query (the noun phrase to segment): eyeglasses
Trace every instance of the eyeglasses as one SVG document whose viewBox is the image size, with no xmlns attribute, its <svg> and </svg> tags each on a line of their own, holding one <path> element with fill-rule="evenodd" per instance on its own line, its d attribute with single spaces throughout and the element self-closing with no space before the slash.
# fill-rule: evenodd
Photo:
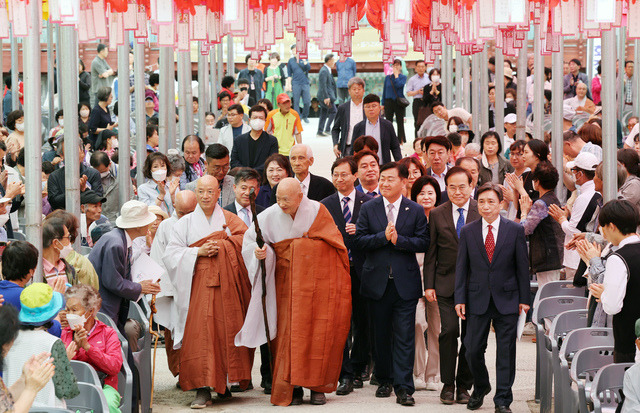
<svg viewBox="0 0 640 413">
<path fill-rule="evenodd" d="M 248 88 L 240 88 L 240 91 L 248 91 Z"/>
</svg>

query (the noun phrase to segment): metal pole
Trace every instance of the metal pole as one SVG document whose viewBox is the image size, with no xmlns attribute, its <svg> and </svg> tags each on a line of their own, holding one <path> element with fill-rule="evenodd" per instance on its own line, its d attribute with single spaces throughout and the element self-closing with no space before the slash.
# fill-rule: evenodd
<svg viewBox="0 0 640 413">
<path fill-rule="evenodd" d="M 526 122 L 527 94 L 526 86 L 527 72 L 527 62 L 528 58 L 527 54 L 528 44 L 526 40 L 519 52 L 517 62 L 517 84 L 516 111 L 517 115 L 516 132 L 516 140 L 525 140 Z"/>
<path fill-rule="evenodd" d="M 593 50 L 594 40 L 590 37 L 587 41 L 586 51 L 587 63 L 586 72 L 587 76 L 590 81 L 593 79 L 594 75 L 594 67 Z"/>
<path fill-rule="evenodd" d="M 634 66 L 633 87 L 633 107 L 634 115 L 638 115 L 640 111 L 639 103 L 640 101 L 640 40 L 635 39 L 634 44 Z"/>
<path fill-rule="evenodd" d="M 42 253 L 42 222 L 41 159 L 41 88 L 40 38 L 39 28 L 41 15 L 40 10 L 41 1 L 31 1 L 27 6 L 29 10 L 27 24 L 29 34 L 24 43 L 24 81 L 25 125 L 25 176 L 27 185 L 25 185 L 25 200 L 26 238 Z M 34 281 L 42 281 L 42 263 L 41 254 L 39 254 L 38 265 L 35 272 Z M 15 66 L 12 74 L 17 75 L 17 61 L 14 61 Z M 13 90 L 17 91 L 17 81 L 11 85 Z M 17 92 L 12 95 L 17 98 Z"/>
<path fill-rule="evenodd" d="M 18 42 L 17 38 L 13 34 L 13 28 L 10 33 L 11 41 L 11 72 L 12 94 L 12 110 L 19 110 L 19 69 L 18 46 Z"/>
<path fill-rule="evenodd" d="M 552 140 L 552 160 L 554 165 L 558 171 L 563 171 L 563 74 L 564 42 L 562 38 L 560 40 L 560 48 L 558 52 L 553 53 L 552 58 L 552 128 L 551 132 Z M 566 193 L 563 186 L 563 180 L 559 179 L 556 188 L 556 196 L 562 201 L 565 197 Z"/>
<path fill-rule="evenodd" d="M 46 29 L 47 31 L 47 86 L 48 94 L 47 92 L 48 112 L 48 129 L 51 130 L 54 126 L 54 118 L 55 112 L 54 95 L 55 91 L 54 86 L 54 65 L 53 42 L 53 24 L 48 20 Z"/>
<path fill-rule="evenodd" d="M 186 67 L 185 62 L 188 57 L 189 52 L 185 51 L 178 51 L 178 103 L 179 135 L 180 140 L 184 139 L 189 133 L 188 122 L 188 118 L 191 114 L 189 109 L 191 108 L 191 102 L 186 102 L 187 98 L 187 88 L 190 88 L 190 82 L 187 78 Z"/>
<path fill-rule="evenodd" d="M 216 83 L 217 87 L 221 85 L 221 81 L 223 76 L 224 76 L 224 68 L 223 64 L 224 60 L 223 46 L 222 42 L 217 45 L 217 74 L 218 78 L 216 79 Z M 216 107 L 216 113 L 219 114 L 219 112 L 217 106 Z"/>
<path fill-rule="evenodd" d="M 462 56 L 459 51 L 455 51 L 456 56 L 455 63 L 455 107 L 463 107 L 463 100 L 464 88 L 462 84 L 463 80 Z"/>
<path fill-rule="evenodd" d="M 489 81 L 488 68 L 488 55 L 487 46 L 486 43 L 484 48 L 480 55 L 480 89 L 479 93 L 480 99 L 480 103 L 479 112 L 481 117 L 480 126 L 481 134 L 483 134 L 489 130 L 489 112 L 488 85 Z"/>
<path fill-rule="evenodd" d="M 118 175 L 119 203 L 120 208 L 129 199 L 131 182 L 130 173 L 130 117 L 131 113 L 130 109 L 129 60 L 129 46 L 127 44 L 117 46 L 118 60 L 118 133 L 119 149 L 118 163 L 119 171 Z M 126 31 L 125 38 L 128 38 Z"/>
<path fill-rule="evenodd" d="M 533 108 L 534 138 L 543 140 L 544 96 L 544 58 L 541 53 L 541 47 L 539 35 L 540 33 L 540 26 L 535 24 L 534 29 L 534 95 Z"/>
<path fill-rule="evenodd" d="M 144 51 L 145 53 L 145 44 L 134 41 L 134 80 L 135 100 L 136 134 L 136 156 L 137 168 L 136 181 L 138 186 L 144 182 L 143 167 L 146 156 L 146 128 L 144 72 L 145 60 Z"/>
<path fill-rule="evenodd" d="M 183 63 L 185 67 L 185 73 L 186 79 L 184 96 L 188 115 L 186 119 L 187 121 L 187 126 L 188 134 L 194 134 L 194 115 L 192 106 L 193 96 L 193 91 L 192 84 L 193 76 L 191 60 L 191 56 L 190 52 L 187 52 L 186 58 Z"/>
<path fill-rule="evenodd" d="M 236 77 L 235 76 L 234 53 L 234 47 L 233 38 L 231 35 L 227 35 L 227 75 Z"/>
<path fill-rule="evenodd" d="M 201 53 L 202 46 L 202 42 L 199 42 L 198 47 L 198 96 L 199 100 L 198 119 L 198 134 L 202 140 L 206 140 L 205 131 L 206 133 L 205 120 L 205 115 L 208 106 L 207 91 L 207 82 L 208 78 L 207 73 L 208 72 L 207 67 L 208 63 L 207 56 Z"/>
<path fill-rule="evenodd" d="M 619 37 L 618 38 L 618 53 L 619 67 L 617 76 L 618 98 L 618 117 L 621 118 L 626 108 L 625 101 L 625 72 L 626 50 L 626 27 L 617 28 Z"/>
<path fill-rule="evenodd" d="M 469 112 L 471 112 L 471 79 L 470 62 L 470 58 L 467 54 L 467 56 L 462 56 L 462 94 L 462 107 Z"/>
<path fill-rule="evenodd" d="M 616 153 L 617 149 L 616 134 L 616 80 L 615 61 L 616 45 L 615 28 L 607 31 L 602 31 L 602 58 L 601 62 L 602 86 L 601 94 L 602 104 L 603 165 L 603 195 L 605 202 L 616 198 L 617 190 L 617 164 Z"/>
<path fill-rule="evenodd" d="M 213 114 L 217 112 L 217 96 L 218 92 L 217 73 L 215 46 L 211 46 L 209 50 L 209 56 L 210 60 L 209 71 L 210 69 L 209 78 L 211 91 L 210 110 Z"/>
<path fill-rule="evenodd" d="M 62 74 L 60 68 L 60 59 L 58 55 L 57 56 L 58 51 L 62 48 L 61 31 L 61 26 L 57 23 L 55 24 L 56 44 L 56 56 L 54 62 L 56 66 L 56 83 L 58 91 L 58 108 L 63 108 L 63 95 L 60 90 L 62 82 Z"/>
<path fill-rule="evenodd" d="M 503 141 L 503 151 L 507 151 L 504 129 L 504 100 L 505 96 L 504 73 L 504 58 L 502 49 L 498 48 L 495 48 L 495 93 L 494 116 L 494 120 L 495 130 Z"/>
<path fill-rule="evenodd" d="M 175 140 L 175 94 L 174 87 L 175 83 L 174 70 L 174 56 L 172 47 L 160 47 L 160 77 L 159 116 L 159 152 L 166 153 L 168 148 L 173 147 Z"/>
<path fill-rule="evenodd" d="M 481 116 L 480 103 L 480 87 L 479 85 L 481 76 L 480 73 L 480 65 L 479 61 L 482 57 L 481 53 L 475 53 L 472 57 L 472 88 L 471 92 L 472 98 L 472 112 L 476 114 L 472 117 L 473 131 L 478 143 L 480 140 L 480 120 Z"/>
<path fill-rule="evenodd" d="M 66 210 L 71 213 L 79 219 L 81 214 L 80 207 L 80 164 L 83 160 L 79 158 L 79 146 L 78 117 L 74 116 L 77 111 L 76 100 L 68 98 L 64 100 L 63 112 L 71 115 L 65 116 L 64 131 L 65 188 Z M 62 41 L 61 47 L 58 51 L 61 65 L 58 69 L 63 74 L 59 92 L 69 97 L 78 94 L 78 63 L 73 59 L 78 45 L 76 41 L 75 30 L 72 26 L 64 26 L 60 28 Z M 75 248 L 80 247 L 80 237 L 77 237 Z M 50 82 L 52 87 L 53 80 L 51 75 Z"/>
</svg>

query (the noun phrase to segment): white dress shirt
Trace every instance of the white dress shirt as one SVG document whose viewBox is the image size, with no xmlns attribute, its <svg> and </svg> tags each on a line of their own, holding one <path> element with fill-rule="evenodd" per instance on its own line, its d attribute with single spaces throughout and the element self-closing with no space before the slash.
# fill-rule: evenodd
<svg viewBox="0 0 640 413">
<path fill-rule="evenodd" d="M 248 225 L 253 222 L 253 215 L 251 209 L 251 207 L 249 206 L 245 208 L 240 205 L 237 201 L 234 201 L 238 217 L 239 217 Z M 248 217 L 248 223 L 244 220 Z M 246 216 L 243 214 L 247 214 Z"/>
<path fill-rule="evenodd" d="M 347 203 L 350 212 L 352 216 L 352 222 L 353 220 L 353 214 L 355 202 L 356 192 L 355 187 L 351 193 L 347 195 L 349 197 L 349 201 Z M 338 193 L 340 205 L 340 207 L 342 210 L 344 206 L 343 199 L 346 197 L 339 192 Z"/>
<path fill-rule="evenodd" d="M 381 134 L 380 119 L 374 124 L 368 119 L 366 119 L 365 124 L 365 134 L 373 137 L 377 141 L 378 145 L 378 150 L 377 154 L 381 163 L 382 161 L 382 155 Z"/>
<path fill-rule="evenodd" d="M 600 299 L 604 311 L 610 315 L 615 315 L 621 311 L 626 292 L 628 277 L 627 267 L 624 261 L 617 255 L 613 254 L 608 257 L 606 261 L 605 273 L 603 281 L 604 289 Z M 628 244 L 640 242 L 640 237 L 633 235 L 620 242 L 618 249 Z"/>
<path fill-rule="evenodd" d="M 446 191 L 446 185 L 445 178 L 447 171 L 448 173 L 449 168 L 448 164 L 444 166 L 446 167 L 445 168 L 441 174 L 438 174 L 433 171 L 433 169 L 431 169 L 431 176 L 438 181 L 439 186 L 441 191 Z"/>
<path fill-rule="evenodd" d="M 402 199 L 401 195 L 393 204 L 394 207 L 392 212 L 393 220 L 393 225 L 395 225 L 397 220 L 399 210 Z M 386 217 L 389 211 L 389 207 L 387 206 L 391 203 L 386 199 L 388 198 L 383 198 L 383 202 L 385 209 L 385 215 Z"/>
<path fill-rule="evenodd" d="M 308 173 L 306 177 L 301 181 L 300 182 L 303 193 L 306 196 L 308 196 L 309 187 L 310 183 L 310 173 Z"/>
<path fill-rule="evenodd" d="M 486 242 L 486 238 L 488 234 L 489 229 L 488 226 L 492 224 L 492 231 L 494 238 L 494 245 L 497 241 L 497 239 L 500 221 L 500 217 L 498 216 L 494 221 L 490 223 L 488 222 L 483 218 L 482 219 L 482 230 L 483 242 Z"/>
<path fill-rule="evenodd" d="M 350 104 L 350 111 L 349 128 L 347 136 L 347 145 L 351 145 L 353 138 L 353 130 L 356 124 L 360 122 L 364 119 L 363 110 L 363 102 L 361 101 L 359 105 L 356 105 L 351 99 Z"/>
<path fill-rule="evenodd" d="M 374 192 L 375 194 L 380 195 L 380 190 L 379 186 L 378 186 L 371 191 L 370 191 L 366 189 L 360 185 L 361 189 L 362 187 L 362 192 L 368 195 L 371 193 L 369 192 Z M 372 193 L 370 196 L 374 196 Z"/>
<path fill-rule="evenodd" d="M 470 202 L 470 198 L 462 207 L 460 207 L 456 205 L 452 202 L 452 206 L 453 220 L 454 226 L 455 226 L 459 218 L 459 214 L 458 209 L 463 207 L 464 211 L 463 210 L 465 225 L 467 222 L 468 214 Z"/>
</svg>

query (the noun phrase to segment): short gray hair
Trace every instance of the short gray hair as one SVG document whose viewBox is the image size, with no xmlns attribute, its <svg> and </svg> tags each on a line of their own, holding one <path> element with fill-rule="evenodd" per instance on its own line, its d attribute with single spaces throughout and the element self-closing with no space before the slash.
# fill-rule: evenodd
<svg viewBox="0 0 640 413">
<path fill-rule="evenodd" d="M 355 76 L 357 77 L 352 77 L 348 82 L 347 88 L 351 88 L 351 86 L 356 85 L 356 84 L 362 86 L 364 89 L 365 87 L 365 82 L 362 78 Z"/>
<path fill-rule="evenodd" d="M 311 147 L 307 144 L 296 144 L 291 148 L 290 153 L 296 148 L 304 147 L 306 150 L 306 156 L 309 158 L 313 158 L 313 152 Z"/>
<path fill-rule="evenodd" d="M 72 298 L 78 299 L 83 307 L 87 310 L 95 310 L 96 314 L 100 309 L 102 304 L 102 300 L 100 295 L 97 290 L 93 287 L 89 285 L 85 284 L 77 284 L 67 289 L 65 293 L 65 300 L 67 301 Z"/>
<path fill-rule="evenodd" d="M 171 170 L 173 171 L 182 170 L 180 171 L 185 171 L 186 167 L 184 158 L 178 154 L 171 154 L 167 156 L 167 157 L 169 161 Z"/>
</svg>

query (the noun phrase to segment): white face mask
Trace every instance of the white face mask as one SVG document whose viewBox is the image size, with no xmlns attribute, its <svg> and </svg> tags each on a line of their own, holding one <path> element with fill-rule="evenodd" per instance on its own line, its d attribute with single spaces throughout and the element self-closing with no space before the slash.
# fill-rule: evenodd
<svg viewBox="0 0 640 413">
<path fill-rule="evenodd" d="M 449 127 L 449 132 L 452 133 L 456 133 L 458 130 L 458 126 L 455 124 L 451 124 Z"/>
<path fill-rule="evenodd" d="M 252 129 L 258 131 L 256 130 L 261 130 L 263 129 L 265 124 L 265 120 L 261 119 L 251 119 L 249 124 Z"/>
<path fill-rule="evenodd" d="M 215 129 L 215 125 L 211 125 L 207 124 L 206 127 L 207 130 L 211 130 Z"/>
<path fill-rule="evenodd" d="M 0 215 L 0 227 L 4 226 L 8 221 L 10 217 L 8 211 L 7 213 Z"/>
<path fill-rule="evenodd" d="M 511 102 L 515 99 L 508 97 L 510 98 L 505 98 L 505 102 Z"/>
<path fill-rule="evenodd" d="M 59 119 L 58 121 L 58 125 L 61 127 L 65 126 L 64 125 L 64 121 L 63 119 Z"/>
<path fill-rule="evenodd" d="M 80 111 L 80 116 L 84 117 L 88 117 L 90 115 L 90 111 L 88 109 L 84 109 Z"/>
<path fill-rule="evenodd" d="M 438 75 L 433 75 L 431 79 L 432 81 L 432 83 L 436 83 L 436 84 L 440 82 L 440 76 Z"/>
<path fill-rule="evenodd" d="M 152 178 L 156 181 L 163 181 L 166 179 L 167 175 L 167 170 L 165 169 L 159 169 L 152 172 Z"/>
<path fill-rule="evenodd" d="M 116 138 L 112 139 L 112 148 L 118 148 L 118 140 L 119 139 Z"/>
<path fill-rule="evenodd" d="M 107 178 L 105 177 L 109 176 L 110 173 L 111 172 L 108 171 L 100 173 L 101 178 Z"/>
<path fill-rule="evenodd" d="M 68 256 L 73 250 L 73 249 L 70 243 L 69 245 L 63 246 L 63 247 L 60 251 L 60 256 L 62 259 L 66 259 Z"/>
<path fill-rule="evenodd" d="M 18 131 L 24 131 L 24 123 L 16 123 L 15 125 L 15 129 Z"/>
</svg>

